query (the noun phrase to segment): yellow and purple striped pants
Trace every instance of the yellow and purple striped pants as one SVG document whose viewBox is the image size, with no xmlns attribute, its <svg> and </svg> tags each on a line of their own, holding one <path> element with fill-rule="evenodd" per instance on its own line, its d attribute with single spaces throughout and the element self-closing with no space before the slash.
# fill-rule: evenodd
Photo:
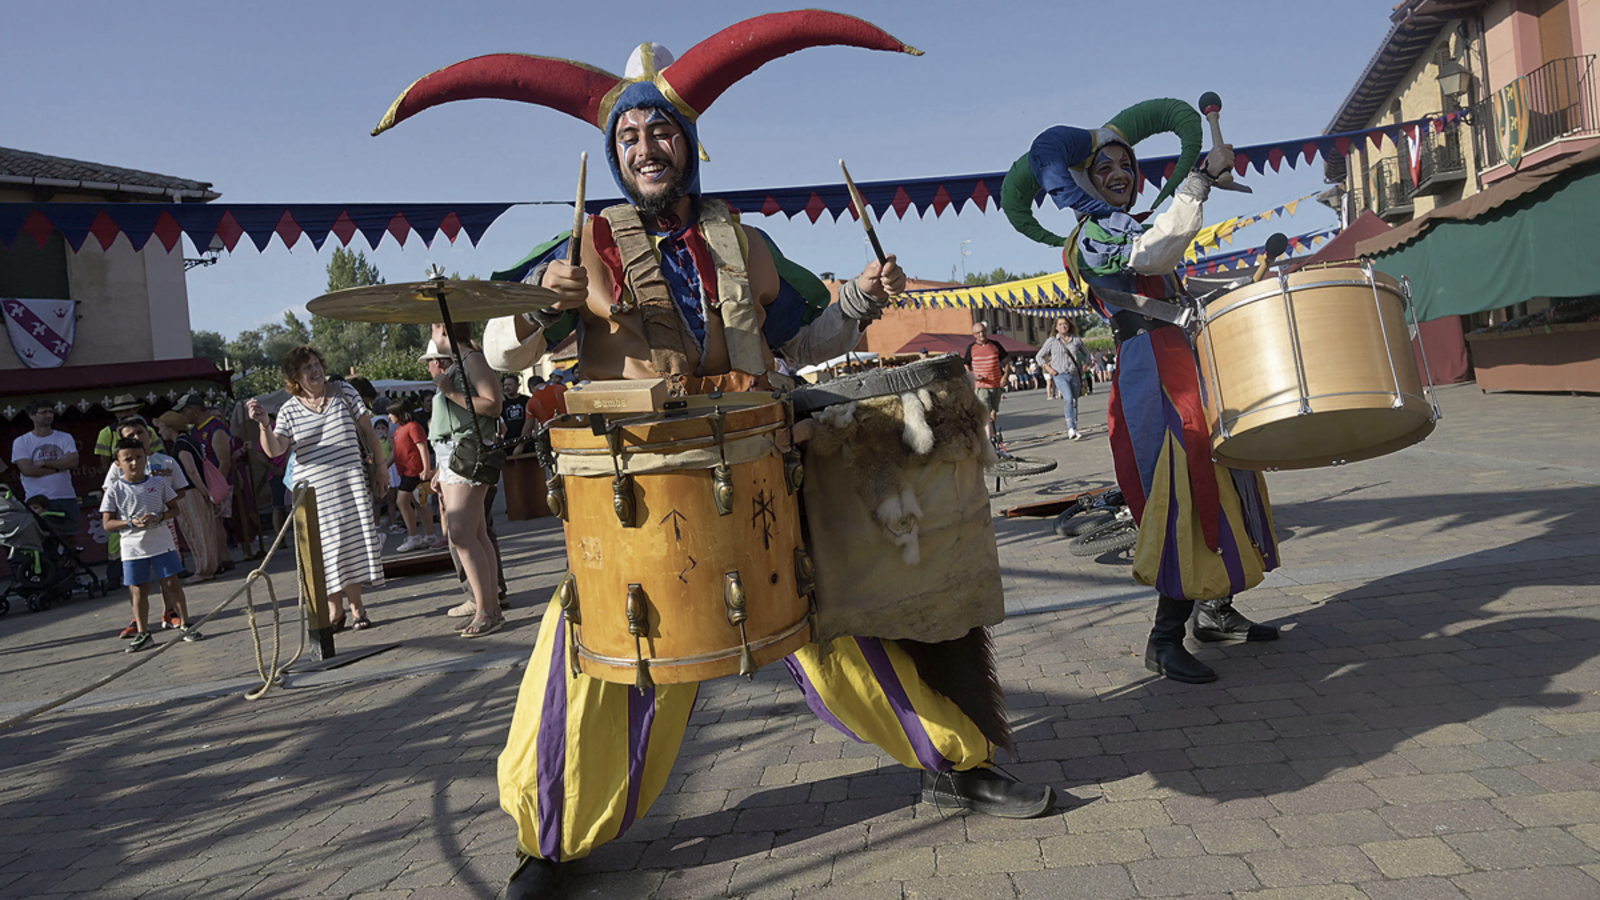
<svg viewBox="0 0 1600 900">
<path fill-rule="evenodd" d="M 517 822 L 519 851 L 555 861 L 577 860 L 625 832 L 656 801 L 671 771 L 698 694 L 697 683 L 660 685 L 641 693 L 630 685 L 606 682 L 570 672 L 566 618 L 553 602 L 546 614 L 522 684 L 507 744 L 497 763 L 501 805 Z M 991 762 L 993 748 L 974 723 L 952 701 L 925 685 L 907 655 L 894 642 L 870 638 L 835 639 L 825 659 L 818 644 L 809 644 L 785 660 L 811 709 L 824 721 L 856 740 L 875 744 L 907 767 L 937 771 L 966 770 Z"/>
</svg>

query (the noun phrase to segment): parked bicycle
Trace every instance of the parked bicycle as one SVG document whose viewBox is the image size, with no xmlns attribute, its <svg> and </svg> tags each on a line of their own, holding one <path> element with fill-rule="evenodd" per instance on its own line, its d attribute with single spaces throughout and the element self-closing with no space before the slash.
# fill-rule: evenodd
<svg viewBox="0 0 1600 900">
<path fill-rule="evenodd" d="M 1058 536 L 1069 537 L 1067 548 L 1072 555 L 1080 557 L 1094 557 L 1131 548 L 1138 543 L 1138 528 L 1120 490 L 1116 488 L 1109 488 L 1101 491 L 1086 493 L 1059 514 L 1053 527 Z"/>
</svg>

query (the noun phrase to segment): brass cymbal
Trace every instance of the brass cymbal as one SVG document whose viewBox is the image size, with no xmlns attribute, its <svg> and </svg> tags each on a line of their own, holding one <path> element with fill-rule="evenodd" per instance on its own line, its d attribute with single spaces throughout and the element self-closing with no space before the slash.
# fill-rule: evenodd
<svg viewBox="0 0 1600 900">
<path fill-rule="evenodd" d="M 437 298 L 443 293 L 452 321 L 482 320 L 547 309 L 555 304 L 558 295 L 546 288 L 514 282 L 432 279 L 424 282 L 364 286 L 337 291 L 318 297 L 307 304 L 308 311 L 316 315 L 340 320 L 394 324 L 429 324 L 442 321 Z"/>
</svg>

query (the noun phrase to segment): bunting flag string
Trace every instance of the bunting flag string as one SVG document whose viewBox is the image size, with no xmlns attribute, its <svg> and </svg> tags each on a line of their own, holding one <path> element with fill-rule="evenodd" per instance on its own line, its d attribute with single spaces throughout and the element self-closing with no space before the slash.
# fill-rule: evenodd
<svg viewBox="0 0 1600 900">
<path fill-rule="evenodd" d="M 1243 250 L 1203 257 L 1179 269 L 1180 273 L 1185 277 L 1256 267 L 1265 252 L 1264 245 Z M 1306 233 L 1289 238 L 1288 253 L 1282 260 L 1286 262 L 1293 261 L 1295 255 L 1304 253 L 1328 241 L 1338 233 L 1339 228 L 1335 227 Z"/>
<path fill-rule="evenodd" d="M 985 212 L 997 206 L 1006 171 L 969 175 L 857 182 L 857 188 L 878 217 L 893 214 L 904 219 L 913 209 L 919 218 L 931 212 L 936 217 L 953 208 L 958 213 L 971 206 Z M 1455 112 L 1372 128 L 1235 148 L 1235 171 L 1242 177 L 1251 169 L 1263 175 L 1268 167 L 1278 173 L 1285 162 L 1293 170 L 1297 165 L 1348 154 L 1364 140 L 1381 149 L 1385 135 L 1398 147 L 1404 128 L 1426 124 L 1435 132 L 1461 125 L 1465 111 Z M 793 187 L 707 193 L 724 201 L 743 214 L 784 215 L 791 218 L 804 213 L 814 224 L 826 213 L 836 221 L 843 214 L 855 215 L 845 184 L 839 183 Z M 1174 173 L 1177 155 L 1140 160 L 1143 181 L 1157 189 Z M 585 209 L 594 214 L 621 200 L 588 200 Z M 1034 199 L 1036 204 L 1043 202 L 1043 193 Z"/>
<path fill-rule="evenodd" d="M 453 243 L 462 234 L 475 246 L 489 226 L 512 205 L 572 205 L 553 200 L 471 204 L 419 203 L 328 204 L 0 203 L 0 246 L 11 247 L 25 236 L 42 246 L 59 230 L 76 253 L 92 235 L 104 249 L 123 233 L 139 251 L 155 236 L 170 253 L 186 233 L 199 249 L 211 248 L 214 239 L 231 252 L 246 237 L 259 250 L 264 250 L 275 234 L 289 248 L 305 236 L 319 250 L 331 234 L 347 245 L 358 232 L 375 248 L 387 234 L 403 245 L 413 232 L 429 246 L 440 232 Z M 1005 171 L 973 175 L 857 182 L 867 203 L 880 217 L 890 213 L 903 218 L 914 211 L 918 217 L 976 206 L 983 213 L 997 207 Z M 1241 175 L 1305 163 L 1345 155 L 1361 140 L 1380 146 L 1385 135 L 1398 147 L 1403 135 L 1460 127 L 1464 111 L 1374 128 L 1235 148 L 1235 170 Z M 709 193 L 745 214 L 806 216 L 814 223 L 827 213 L 835 220 L 847 212 L 855 216 L 845 184 L 833 184 Z M 1140 164 L 1143 181 L 1157 188 L 1174 174 L 1176 156 L 1146 158 Z M 593 200 L 585 209 L 596 213 L 619 200 Z M 1299 200 L 1268 212 L 1292 215 Z"/>
<path fill-rule="evenodd" d="M 0 203 L 0 245 L 11 247 L 25 235 L 42 248 L 56 230 L 77 253 L 92 234 L 102 249 L 108 249 L 119 235 L 126 235 L 136 251 L 142 250 L 153 236 L 170 253 L 187 233 L 195 247 L 203 251 L 212 246 L 214 239 L 230 252 L 246 237 L 262 252 L 275 234 L 290 249 L 304 236 L 319 250 L 331 234 L 347 246 L 358 232 L 375 248 L 386 234 L 403 246 L 413 231 L 428 246 L 441 233 L 452 243 L 462 234 L 475 246 L 489 226 L 514 203 L 448 204 L 329 204 L 117 203 Z"/>
<path fill-rule="evenodd" d="M 1069 272 L 1061 271 L 1031 278 L 988 285 L 925 289 L 905 292 L 891 299 L 890 303 L 903 308 L 993 308 L 1018 310 L 1030 307 L 1042 307 L 1058 311 L 1070 309 L 1089 310 L 1081 287 L 1075 288 Z"/>
<path fill-rule="evenodd" d="M 1293 216 L 1300 203 L 1315 196 L 1314 192 L 1265 211 L 1249 216 L 1227 220 L 1216 225 L 1203 227 L 1197 234 L 1189 249 L 1185 251 L 1185 259 L 1192 260 L 1199 258 L 1205 251 L 1218 248 L 1224 240 L 1231 245 L 1234 233 L 1252 225 L 1271 220 L 1275 217 Z"/>
</svg>

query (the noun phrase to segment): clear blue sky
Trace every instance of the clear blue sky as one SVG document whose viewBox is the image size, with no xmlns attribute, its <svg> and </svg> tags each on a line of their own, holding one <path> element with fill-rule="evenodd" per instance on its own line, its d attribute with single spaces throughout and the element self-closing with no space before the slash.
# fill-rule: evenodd
<svg viewBox="0 0 1600 900">
<path fill-rule="evenodd" d="M 455 103 L 429 110 L 375 139 L 368 132 L 403 88 L 428 71 L 486 52 L 519 52 L 575 59 L 619 74 L 632 47 L 651 39 L 679 52 L 727 25 L 756 14 L 796 7 L 760 2 L 392 2 L 11 3 L 0 79 L 12 87 L 0 101 L 0 145 L 212 182 L 227 202 L 323 202 L 561 200 L 573 196 L 579 151 L 601 157 L 598 130 L 547 108 L 496 100 Z M 708 191 L 836 182 L 840 157 L 859 181 L 1005 170 L 1040 130 L 1055 124 L 1097 126 L 1132 102 L 1167 95 L 1194 102 L 1207 89 L 1224 97 L 1223 132 L 1239 146 L 1319 134 L 1387 33 L 1390 0 L 1239 2 L 882 2 L 827 6 L 868 20 L 927 53 L 921 58 L 849 48 L 818 48 L 774 61 L 727 91 L 701 120 L 701 136 L 713 159 L 702 171 Z M 304 239 L 290 252 L 276 238 L 264 253 L 245 240 L 219 263 L 188 275 L 192 325 L 230 335 L 300 307 L 323 290 L 333 239 L 319 253 Z M 913 276 L 941 280 L 961 271 L 1057 269 L 1061 254 L 1016 235 L 999 213 L 884 220 L 880 237 Z M 388 237 L 375 250 L 353 239 L 391 282 L 420 278 L 428 263 L 484 277 L 571 224 L 570 207 L 516 208 L 493 225 L 477 248 L 440 239 L 429 249 L 413 236 L 402 250 Z M 794 259 L 817 271 L 858 272 L 870 252 L 855 221 L 751 216 Z M 1254 196 L 1220 194 L 1207 206 L 1207 221 L 1252 213 L 1322 188 L 1320 163 L 1249 178 Z M 1238 247 L 1260 244 L 1273 229 L 1295 234 L 1335 224 L 1332 212 L 1308 202 L 1293 219 L 1243 232 Z M 590 166 L 590 198 L 617 195 L 603 167 Z M 1176 140 L 1165 136 L 1140 145 L 1144 156 L 1176 152 Z M 1047 209 L 1041 220 L 1063 234 L 1070 219 Z"/>
</svg>

